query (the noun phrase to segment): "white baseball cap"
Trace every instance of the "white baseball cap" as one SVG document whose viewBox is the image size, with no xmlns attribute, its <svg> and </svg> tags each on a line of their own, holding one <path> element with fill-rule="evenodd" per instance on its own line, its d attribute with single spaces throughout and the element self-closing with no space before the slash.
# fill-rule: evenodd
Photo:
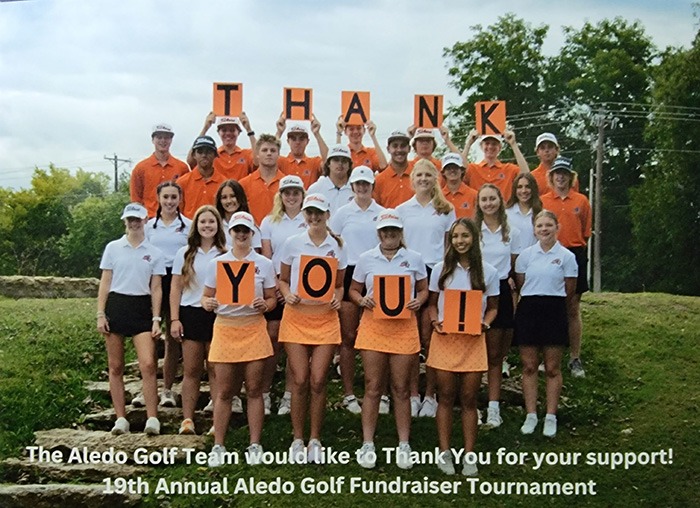
<svg viewBox="0 0 700 508">
<path fill-rule="evenodd" d="M 491 138 L 502 144 L 502 136 L 493 134 L 488 134 L 484 135 L 480 138 L 479 143 L 483 142 L 488 139 Z"/>
<path fill-rule="evenodd" d="M 228 227 L 230 231 L 234 226 L 241 225 L 248 227 L 251 231 L 255 232 L 255 224 L 252 215 L 246 212 L 235 212 L 232 216 Z"/>
<path fill-rule="evenodd" d="M 302 180 L 299 176 L 293 175 L 287 175 L 280 180 L 279 191 L 289 188 L 299 188 L 304 190 L 304 184 Z"/>
<path fill-rule="evenodd" d="M 304 126 L 300 125 L 292 125 L 287 131 L 287 135 L 294 134 L 303 134 L 307 136 L 307 138 L 309 134 L 308 131 Z"/>
<path fill-rule="evenodd" d="M 541 143 L 547 141 L 551 142 L 557 146 L 559 149 L 559 145 L 556 137 L 553 133 L 546 132 L 541 134 L 536 138 L 536 144 L 535 148 L 537 151 L 537 149 Z"/>
<path fill-rule="evenodd" d="M 157 133 L 164 133 L 172 135 L 174 135 L 174 132 L 172 128 L 169 124 L 164 123 L 160 123 L 155 125 L 154 125 L 152 129 L 152 136 L 156 134 Z"/>
<path fill-rule="evenodd" d="M 148 215 L 146 208 L 139 203 L 133 202 L 126 205 L 121 216 L 121 220 L 128 218 L 134 218 L 145 219 Z"/>
<path fill-rule="evenodd" d="M 376 227 L 377 230 L 388 227 L 394 227 L 403 229 L 403 223 L 401 218 L 398 212 L 394 209 L 387 209 L 379 214 Z"/>
<path fill-rule="evenodd" d="M 464 167 L 463 164 L 463 160 L 460 154 L 450 152 L 443 156 L 441 160 L 441 169 L 445 169 L 449 164 L 455 164 L 460 167 Z"/>
<path fill-rule="evenodd" d="M 355 183 L 361 181 L 367 182 L 374 185 L 375 179 L 374 174 L 372 170 L 368 167 L 363 165 L 359 165 L 353 169 L 349 179 L 349 184 Z"/>
<path fill-rule="evenodd" d="M 435 137 L 432 129 L 428 128 L 417 128 L 415 131 L 413 139 L 419 139 L 424 138 L 435 139 Z"/>
<path fill-rule="evenodd" d="M 391 143 L 392 140 L 399 139 L 405 139 L 407 142 L 411 139 L 406 132 L 399 130 L 394 130 L 396 131 L 392 131 L 387 140 L 387 143 Z"/>
<path fill-rule="evenodd" d="M 315 208 L 324 212 L 330 211 L 330 204 L 326 197 L 323 194 L 317 193 L 306 195 L 303 203 L 302 210 L 305 210 L 309 208 Z"/>
<path fill-rule="evenodd" d="M 327 155 L 327 159 L 334 157 L 344 157 L 350 160 L 352 160 L 350 149 L 344 145 L 338 144 L 330 147 Z"/>
<path fill-rule="evenodd" d="M 217 122 L 217 131 L 221 126 L 228 125 L 235 125 L 242 133 L 243 128 L 238 117 L 225 116 L 219 118 Z"/>
</svg>

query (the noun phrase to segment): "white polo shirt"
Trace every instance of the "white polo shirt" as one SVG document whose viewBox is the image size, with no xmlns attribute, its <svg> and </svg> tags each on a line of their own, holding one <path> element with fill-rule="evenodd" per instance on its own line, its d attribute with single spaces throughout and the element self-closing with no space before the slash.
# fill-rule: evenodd
<svg viewBox="0 0 700 508">
<path fill-rule="evenodd" d="M 351 202 L 339 208 L 335 214 L 331 215 L 329 223 L 331 230 L 342 237 L 345 243 L 349 265 L 356 265 L 359 258 L 362 253 L 376 246 L 379 242 L 376 230 L 377 217 L 385 208 L 377 204 L 373 198 L 367 210 L 362 210 L 354 198 Z"/>
<path fill-rule="evenodd" d="M 409 249 L 401 248 L 397 251 L 393 258 L 389 261 L 381 252 L 379 245 L 361 254 L 358 261 L 353 274 L 353 280 L 364 284 L 366 288 L 368 296 L 372 297 L 373 293 L 374 275 L 410 275 L 410 295 L 415 295 L 415 282 L 427 278 L 427 272 L 421 256 L 418 252 Z"/>
<path fill-rule="evenodd" d="M 261 249 L 261 240 L 262 238 L 260 230 L 256 225 L 255 227 L 254 234 L 251 240 L 251 245 L 253 249 Z M 232 248 L 233 244 L 231 233 L 229 229 L 228 222 L 224 219 L 222 219 L 223 227 L 225 233 L 226 241 L 227 248 Z"/>
<path fill-rule="evenodd" d="M 213 247 L 206 253 L 199 247 L 195 255 L 192 267 L 194 272 L 194 277 L 191 278 L 189 287 L 183 289 L 180 305 L 182 306 L 201 307 L 201 299 L 203 291 L 207 269 L 211 260 L 223 255 L 217 248 Z M 184 266 L 185 256 L 188 247 L 186 246 L 178 250 L 174 259 L 172 273 L 174 275 L 182 275 L 182 271 Z"/>
<path fill-rule="evenodd" d="M 516 228 L 520 231 L 520 238 L 521 250 L 538 242 L 534 234 L 533 215 L 532 208 L 525 214 L 522 213 L 517 203 L 511 207 L 506 209 L 506 212 L 509 225 Z"/>
<path fill-rule="evenodd" d="M 335 185 L 328 176 L 322 176 L 313 184 L 309 188 L 306 193 L 308 195 L 314 193 L 319 193 L 324 195 L 330 203 L 330 212 L 331 216 L 336 213 L 339 208 L 353 200 L 354 194 L 349 183 L 347 183 L 340 188 L 335 186 Z"/>
<path fill-rule="evenodd" d="M 300 211 L 294 218 L 290 218 L 287 214 L 283 214 L 281 221 L 277 222 L 273 222 L 270 216 L 266 216 L 263 220 L 260 227 L 261 233 L 261 239 L 268 240 L 271 242 L 272 253 L 272 260 L 275 270 L 279 275 L 281 248 L 285 241 L 290 237 L 305 232 L 308 226 L 305 220 L 303 212 Z"/>
<path fill-rule="evenodd" d="M 420 204 L 414 196 L 396 208 L 403 221 L 404 229 L 404 239 L 408 248 L 420 253 L 426 265 L 431 268 L 443 259 L 444 254 L 445 234 L 456 219 L 456 215 L 454 209 L 447 214 L 440 214 L 435 210 L 431 201 L 425 207 Z"/>
<path fill-rule="evenodd" d="M 344 270 L 347 266 L 347 257 L 346 250 L 338 245 L 337 241 L 328 234 L 320 246 L 316 246 L 310 238 L 308 231 L 294 236 L 287 239 L 281 250 L 280 259 L 281 263 L 291 266 L 290 283 L 290 290 L 292 294 L 298 294 L 298 284 L 300 261 L 301 255 L 305 255 L 331 257 L 338 259 L 338 270 Z M 302 299 L 302 303 L 314 305 L 323 303 L 317 301 Z"/>
<path fill-rule="evenodd" d="M 487 297 L 500 295 L 499 279 L 497 270 L 491 265 L 485 262 L 483 263 L 484 279 L 486 288 L 482 296 L 482 313 L 481 315 L 482 321 L 486 310 Z M 445 284 L 445 289 L 471 290 L 470 270 L 464 268 L 458 264 L 451 278 L 448 278 Z M 445 298 L 444 291 L 440 290 L 438 286 L 438 282 L 443 268 L 444 262 L 436 264 L 431 274 L 429 285 L 429 292 L 439 293 L 438 302 L 438 321 L 442 322 L 444 319 L 444 302 Z"/>
<path fill-rule="evenodd" d="M 520 253 L 520 233 L 518 229 L 511 226 L 509 236 L 508 242 L 503 242 L 500 225 L 495 232 L 491 232 L 486 224 L 482 223 L 481 231 L 482 237 L 481 245 L 482 251 L 482 257 L 485 263 L 491 264 L 497 269 L 500 280 L 507 279 L 511 268 L 511 255 L 516 255 Z"/>
<path fill-rule="evenodd" d="M 255 297 L 264 297 L 264 289 L 268 289 L 275 288 L 277 280 L 271 261 L 265 257 L 251 249 L 248 255 L 241 259 L 236 258 L 230 251 L 223 255 L 215 258 L 209 262 L 205 278 L 205 286 L 211 288 L 216 288 L 217 263 L 224 261 L 250 261 L 254 262 L 255 276 Z M 240 317 L 261 314 L 251 305 L 219 305 L 215 312 L 219 315 L 229 317 Z"/>
<path fill-rule="evenodd" d="M 516 260 L 515 272 L 525 275 L 525 281 L 521 291 L 521 296 L 566 296 L 565 285 L 565 278 L 576 278 L 578 274 L 578 266 L 574 254 L 564 247 L 557 241 L 548 252 L 544 252 L 539 242 L 523 250 Z"/>
<path fill-rule="evenodd" d="M 150 295 L 150 281 L 152 275 L 166 275 L 165 257 L 159 249 L 145 240 L 135 248 L 130 245 L 125 234 L 122 238 L 108 243 L 103 254 L 100 264 L 100 269 L 113 271 L 110 291 L 121 294 L 135 296 Z"/>
<path fill-rule="evenodd" d="M 181 216 L 185 225 L 184 229 L 180 220 L 177 216 L 169 225 L 165 225 L 162 218 L 158 220 L 156 228 L 153 227 L 156 222 L 156 218 L 151 218 L 145 226 L 145 232 L 146 238 L 151 244 L 160 249 L 165 257 L 165 267 L 173 267 L 173 260 L 177 251 L 183 246 L 187 245 L 187 241 L 190 229 L 192 226 L 192 221 L 183 215 Z"/>
</svg>

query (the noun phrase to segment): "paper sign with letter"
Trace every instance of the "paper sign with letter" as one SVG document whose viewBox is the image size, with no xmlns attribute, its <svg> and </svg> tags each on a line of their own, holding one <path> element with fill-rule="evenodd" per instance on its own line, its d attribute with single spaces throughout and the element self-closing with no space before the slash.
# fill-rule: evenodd
<svg viewBox="0 0 700 508">
<path fill-rule="evenodd" d="M 483 102 L 477 102 L 475 106 L 476 108 L 475 114 L 476 124 L 476 129 L 481 135 L 494 134 L 496 135 L 501 134 L 506 130 L 506 101 L 485 101 Z"/>
<path fill-rule="evenodd" d="M 298 295 L 303 299 L 325 302 L 330 302 L 334 294 L 337 272 L 338 262 L 337 258 L 320 256 L 300 255 L 300 261 L 298 287 Z"/>
<path fill-rule="evenodd" d="M 346 125 L 365 125 L 370 119 L 370 92 L 356 91 L 341 91 L 341 116 Z"/>
<path fill-rule="evenodd" d="M 410 280 L 408 275 L 374 275 L 374 294 L 375 306 L 373 310 L 375 319 L 407 319 L 411 317 L 411 311 L 405 307 L 410 300 Z"/>
<path fill-rule="evenodd" d="M 414 102 L 414 126 L 421 128 L 440 128 L 443 122 L 443 95 L 415 95 Z"/>
<path fill-rule="evenodd" d="M 213 111 L 216 116 L 229 116 L 240 117 L 242 110 L 242 83 L 215 83 L 213 85 Z"/>
<path fill-rule="evenodd" d="M 218 261 L 217 266 L 216 289 L 216 298 L 220 304 L 229 305 L 250 305 L 255 297 L 255 263 L 250 261 Z"/>
<path fill-rule="evenodd" d="M 312 105 L 313 90 L 301 88 L 284 88 L 283 97 L 283 106 L 284 118 L 288 120 L 310 120 L 313 112 Z"/>
<path fill-rule="evenodd" d="M 482 331 L 481 321 L 482 311 L 482 298 L 483 292 L 476 290 L 465 290 L 445 289 L 443 331 L 450 333 L 480 335 Z"/>
</svg>

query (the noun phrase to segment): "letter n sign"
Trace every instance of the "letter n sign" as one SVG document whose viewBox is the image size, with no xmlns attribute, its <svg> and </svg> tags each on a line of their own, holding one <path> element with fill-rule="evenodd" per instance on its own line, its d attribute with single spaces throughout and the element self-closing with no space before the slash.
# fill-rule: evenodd
<svg viewBox="0 0 700 508">
<path fill-rule="evenodd" d="M 284 88 L 283 105 L 284 117 L 288 120 L 310 120 L 313 112 L 312 107 L 312 99 L 313 93 L 312 89 L 294 88 Z"/>
<path fill-rule="evenodd" d="M 421 128 L 440 128 L 443 122 L 443 95 L 415 95 L 414 102 L 414 126 Z"/>
<path fill-rule="evenodd" d="M 243 87 L 242 83 L 215 83 L 213 85 L 213 111 L 216 116 L 230 116 L 239 117 L 242 111 L 242 97 Z"/>
<path fill-rule="evenodd" d="M 406 305 L 410 299 L 409 291 L 410 289 L 410 281 L 408 275 L 374 275 L 374 297 L 375 301 L 374 314 L 374 319 L 407 319 L 411 317 L 411 311 L 406 308 Z"/>
<path fill-rule="evenodd" d="M 454 333 L 476 335 L 481 335 L 482 298 L 483 292 L 475 290 L 465 290 L 446 289 L 444 295 L 444 309 L 443 330 L 448 333 Z"/>
<path fill-rule="evenodd" d="M 475 116 L 476 122 L 476 130 L 482 135 L 493 134 L 495 135 L 502 134 L 506 127 L 506 101 L 490 101 L 488 102 L 477 102 L 475 106 L 476 108 Z"/>
<path fill-rule="evenodd" d="M 220 304 L 229 305 L 250 305 L 255 295 L 255 263 L 250 261 L 218 261 L 217 266 L 216 291 L 216 298 Z"/>
<path fill-rule="evenodd" d="M 337 258 L 319 256 L 301 255 L 300 259 L 298 289 L 298 295 L 303 299 L 325 302 L 330 302 L 333 297 L 337 274 L 338 262 Z"/>
</svg>

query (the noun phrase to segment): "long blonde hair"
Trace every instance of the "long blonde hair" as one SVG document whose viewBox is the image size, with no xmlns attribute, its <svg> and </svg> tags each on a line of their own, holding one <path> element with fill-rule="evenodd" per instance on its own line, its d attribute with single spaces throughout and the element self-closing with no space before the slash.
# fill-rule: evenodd
<svg viewBox="0 0 700 508">
<path fill-rule="evenodd" d="M 275 194 L 273 201 L 273 206 L 269 215 L 271 223 L 277 223 L 281 221 L 286 211 L 282 198 L 282 190 Z M 300 188 L 302 195 L 302 203 L 305 196 L 305 190 L 302 188 Z"/>
<path fill-rule="evenodd" d="M 414 166 L 411 172 L 411 181 L 413 184 L 413 179 L 418 170 L 426 170 L 432 173 L 435 177 L 435 183 L 431 192 L 431 201 L 434 208 L 439 214 L 448 214 L 454 207 L 444 196 L 438 183 L 439 177 L 437 169 L 433 163 L 426 159 L 420 159 Z"/>
</svg>

